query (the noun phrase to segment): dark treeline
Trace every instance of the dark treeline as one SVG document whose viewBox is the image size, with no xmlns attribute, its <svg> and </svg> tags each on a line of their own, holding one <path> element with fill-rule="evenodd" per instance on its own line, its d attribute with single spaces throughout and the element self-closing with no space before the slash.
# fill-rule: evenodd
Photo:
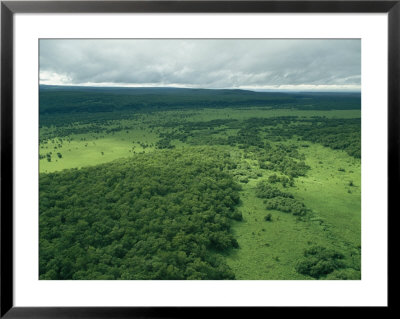
<svg viewBox="0 0 400 319">
<path fill-rule="evenodd" d="M 313 124 L 311 128 L 309 127 L 298 132 L 297 135 L 301 136 L 305 140 L 321 144 L 336 150 L 344 150 L 351 156 L 357 158 L 361 158 L 361 119 L 350 119 L 348 120 L 339 120 L 323 121 L 322 124 L 317 125 Z"/>
<path fill-rule="evenodd" d="M 230 231 L 231 219 L 241 220 L 241 215 L 236 209 L 239 199 L 239 187 L 227 171 L 231 164 L 230 154 L 208 148 L 193 148 L 190 153 L 177 150 L 159 151 L 157 155 L 140 154 L 130 158 L 88 168 L 67 170 L 60 172 L 40 175 L 40 279 L 234 279 L 234 274 L 226 264 L 220 253 L 239 246 Z"/>
<path fill-rule="evenodd" d="M 76 123 L 88 125 L 106 125 L 111 121 L 127 119 L 135 119 L 137 114 L 133 111 L 117 111 L 113 112 L 98 112 L 94 113 L 86 112 L 60 113 L 40 114 L 39 123 L 40 127 L 47 127 L 51 126 L 58 127 L 62 127 L 68 125 L 72 125 Z"/>
<path fill-rule="evenodd" d="M 39 94 L 40 102 L 40 114 L 82 112 L 109 112 L 125 110 L 154 110 L 190 108 L 210 108 L 233 107 L 266 106 L 272 108 L 293 108 L 310 110 L 311 109 L 361 109 L 361 95 L 356 93 L 327 93 L 323 94 L 303 93 L 258 92 L 242 90 L 219 90 L 164 88 L 101 88 L 79 87 L 55 87 L 41 86 Z"/>
<path fill-rule="evenodd" d="M 278 136 L 282 139 L 291 138 L 297 136 L 304 140 L 318 143 L 336 150 L 344 150 L 351 156 L 357 158 L 361 158 L 361 118 L 339 119 L 331 119 L 323 117 L 313 117 L 308 119 L 303 118 L 284 123 L 284 127 L 270 127 L 266 130 L 269 137 L 273 138 Z M 300 123 L 302 125 L 296 125 Z"/>
</svg>

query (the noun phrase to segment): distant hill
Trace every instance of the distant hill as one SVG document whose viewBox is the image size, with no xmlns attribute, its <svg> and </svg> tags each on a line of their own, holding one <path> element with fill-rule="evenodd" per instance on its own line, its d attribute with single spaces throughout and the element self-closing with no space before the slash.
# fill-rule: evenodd
<svg viewBox="0 0 400 319">
<path fill-rule="evenodd" d="M 218 90 L 208 89 L 166 88 L 142 87 L 138 88 L 112 87 L 56 86 L 40 85 L 39 94 L 40 114 L 72 113 L 81 112 L 107 112 L 133 110 L 155 110 L 189 108 L 210 108 L 263 106 L 273 108 L 287 108 L 328 110 L 333 109 L 361 109 L 361 93 L 306 92 L 302 93 L 263 92 L 235 89 L 222 89 Z"/>
</svg>

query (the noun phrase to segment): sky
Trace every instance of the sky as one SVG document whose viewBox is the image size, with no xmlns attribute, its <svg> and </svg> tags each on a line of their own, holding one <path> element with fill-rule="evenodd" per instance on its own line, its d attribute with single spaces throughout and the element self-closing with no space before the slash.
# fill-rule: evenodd
<svg viewBox="0 0 400 319">
<path fill-rule="evenodd" d="M 111 39 L 107 40 L 101 39 L 40 39 L 40 84 L 55 85 L 118 86 L 149 87 L 172 87 L 226 89 L 284 90 L 361 91 L 361 41 L 357 39 L 193 39 L 131 39 L 121 40 Z"/>
</svg>

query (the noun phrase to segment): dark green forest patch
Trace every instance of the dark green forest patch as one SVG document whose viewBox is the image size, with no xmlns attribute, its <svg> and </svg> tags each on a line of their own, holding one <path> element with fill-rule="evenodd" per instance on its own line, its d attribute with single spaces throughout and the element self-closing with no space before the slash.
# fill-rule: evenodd
<svg viewBox="0 0 400 319">
<path fill-rule="evenodd" d="M 360 269 L 353 268 L 346 265 L 343 254 L 335 250 L 320 246 L 314 246 L 304 251 L 304 257 L 296 264 L 296 269 L 299 273 L 310 276 L 316 279 L 341 279 L 360 280 Z"/>
<path fill-rule="evenodd" d="M 190 153 L 179 150 L 161 150 L 156 154 L 140 154 L 127 159 L 87 168 L 67 170 L 60 172 L 40 175 L 40 279 L 235 279 L 234 274 L 220 254 L 239 246 L 230 230 L 232 218 L 241 220 L 236 206 L 239 202 L 239 187 L 226 168 L 232 165 L 229 154 L 212 148 L 193 148 Z"/>
</svg>

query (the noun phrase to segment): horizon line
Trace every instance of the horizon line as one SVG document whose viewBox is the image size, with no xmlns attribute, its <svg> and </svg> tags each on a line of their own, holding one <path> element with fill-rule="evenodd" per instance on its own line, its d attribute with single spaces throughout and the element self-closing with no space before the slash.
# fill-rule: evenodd
<svg viewBox="0 0 400 319">
<path fill-rule="evenodd" d="M 242 88 L 238 87 L 224 88 L 213 88 L 199 87 L 177 86 L 171 86 L 167 85 L 163 86 L 153 85 L 144 85 L 140 86 L 136 85 L 108 85 L 80 84 L 55 84 L 39 83 L 39 86 L 69 87 L 77 87 L 100 88 L 119 88 L 124 89 L 147 88 L 155 88 L 178 89 L 187 89 L 218 90 L 237 90 L 257 92 L 296 92 L 301 93 L 314 92 L 337 93 L 335 92 L 348 93 L 361 93 L 361 89 L 350 89 L 337 88 L 339 89 L 331 88 L 324 88 L 320 89 L 316 88 L 300 88 L 296 89 L 288 88 Z"/>
</svg>

